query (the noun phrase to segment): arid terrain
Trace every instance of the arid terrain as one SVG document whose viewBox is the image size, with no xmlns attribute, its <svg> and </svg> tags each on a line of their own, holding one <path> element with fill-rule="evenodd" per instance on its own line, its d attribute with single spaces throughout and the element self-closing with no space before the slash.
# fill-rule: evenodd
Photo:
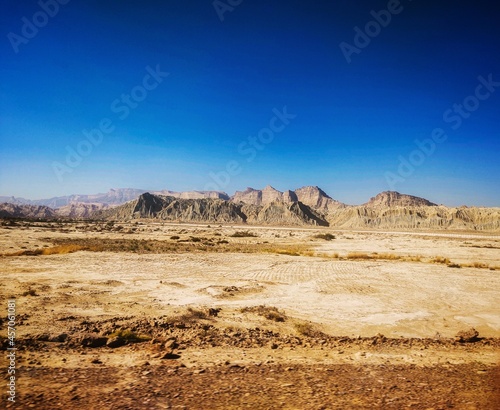
<svg viewBox="0 0 500 410">
<path fill-rule="evenodd" d="M 265 227 L 242 225 L 175 224 L 154 220 L 84 222 L 62 221 L 37 222 L 5 220 L 0 227 L 1 300 L 16 299 L 17 395 L 13 405 L 2 392 L 2 407 L 46 409 L 239 409 L 331 409 L 336 408 L 499 409 L 500 287 L 500 236 L 498 232 L 343 230 L 315 227 Z M 6 319 L 2 322 L 2 338 L 6 337 Z"/>
</svg>

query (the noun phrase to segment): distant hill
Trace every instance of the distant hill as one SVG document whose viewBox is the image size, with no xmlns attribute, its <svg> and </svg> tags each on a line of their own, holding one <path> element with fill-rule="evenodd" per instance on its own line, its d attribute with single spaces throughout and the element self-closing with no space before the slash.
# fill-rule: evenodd
<svg viewBox="0 0 500 410">
<path fill-rule="evenodd" d="M 270 186 L 266 186 L 263 190 L 248 188 L 244 191 L 237 191 L 231 200 L 237 203 L 243 203 L 251 205 L 268 205 L 273 202 L 280 202 L 289 203 L 300 202 L 314 209 L 325 211 L 329 209 L 333 209 L 345 207 L 346 205 L 333 199 L 316 186 L 309 186 L 300 188 L 294 191 L 289 191 L 281 192 Z"/>
<path fill-rule="evenodd" d="M 258 205 L 237 204 L 231 201 L 211 198 L 195 199 L 186 199 L 155 195 L 147 193 L 142 195 L 136 200 L 114 208 L 98 212 L 93 217 L 111 220 L 127 220 L 149 218 L 182 222 L 225 223 L 250 223 L 288 225 L 329 225 L 324 219 L 306 206 L 298 202 L 287 204 L 280 202 L 272 202 L 264 206 Z"/>
<path fill-rule="evenodd" d="M 291 226 L 329 226 L 341 229 L 436 229 L 500 231 L 500 208 L 461 207 L 453 208 L 435 204 L 423 198 L 387 190 L 377 195 L 364 204 L 358 206 L 346 205 L 332 198 L 319 188 L 310 186 L 282 192 L 268 186 L 261 190 L 248 188 L 244 191 L 237 191 L 231 199 L 225 193 L 211 191 L 207 192 L 197 191 L 184 192 L 156 191 L 162 194 L 145 192 L 135 196 L 140 190 L 112 190 L 106 194 L 63 197 L 93 201 L 108 201 L 108 203 L 98 203 L 73 202 L 54 208 L 43 205 L 4 203 L 0 205 L 0 218 L 27 218 L 31 219 L 48 218 L 118 220 L 153 219 L 175 222 L 249 224 Z M 124 203 L 118 204 L 131 196 L 135 198 Z M 59 198 L 55 203 L 65 202 Z"/>
<path fill-rule="evenodd" d="M 56 213 L 54 209 L 45 206 L 35 205 L 22 205 L 7 203 L 2 203 L 0 206 L 0 218 L 15 218 L 38 219 L 50 219 L 56 217 Z"/>
<path fill-rule="evenodd" d="M 119 189 L 111 189 L 106 193 L 102 193 L 87 195 L 74 194 L 74 195 L 55 197 L 47 199 L 32 200 L 10 196 L 0 196 L 0 203 L 4 202 L 22 205 L 41 205 L 56 208 L 78 203 L 83 204 L 102 204 L 110 206 L 114 206 L 122 204 L 138 198 L 141 195 L 149 191 L 146 190 L 130 188 L 123 188 Z M 186 199 L 211 198 L 218 198 L 228 200 L 229 196 L 225 192 L 207 191 L 200 191 L 178 192 L 165 190 L 163 191 L 154 191 L 150 193 L 179 197 Z"/>
<path fill-rule="evenodd" d="M 393 207 L 397 206 L 404 207 L 429 206 L 437 206 L 437 205 L 423 198 L 405 194 L 400 194 L 399 192 L 391 191 L 385 191 L 376 195 L 378 196 L 373 197 L 364 205 L 368 207 Z"/>
</svg>

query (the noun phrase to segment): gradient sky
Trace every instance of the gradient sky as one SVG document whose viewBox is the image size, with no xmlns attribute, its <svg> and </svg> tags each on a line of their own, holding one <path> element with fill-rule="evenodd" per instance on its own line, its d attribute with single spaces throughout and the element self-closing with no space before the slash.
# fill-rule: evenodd
<svg viewBox="0 0 500 410">
<path fill-rule="evenodd" d="M 370 11 L 388 10 L 388 1 L 280 1 L 246 0 L 224 12 L 222 22 L 212 1 L 107 1 L 61 0 L 57 14 L 44 20 L 44 13 L 36 1 L 3 0 L 0 15 L 0 194 L 36 199 L 69 194 L 106 192 L 109 188 L 131 187 L 152 190 L 201 190 L 215 186 L 231 194 L 248 186 L 263 188 L 268 183 L 281 191 L 316 184 L 334 198 L 350 204 L 362 203 L 381 191 L 392 189 L 449 205 L 500 206 L 500 86 L 481 89 L 481 101 L 473 97 L 482 77 L 500 83 L 500 6 L 496 1 L 432 2 L 402 0 L 390 22 L 347 62 L 339 44 L 344 42 L 354 46 L 355 27 L 362 29 L 375 18 Z M 83 131 L 95 128 L 107 117 L 113 130 L 74 166 L 67 163 L 68 150 L 87 145 Z M 148 67 L 170 73 L 155 88 L 137 96 L 145 98 L 126 114 L 120 99 L 142 84 Z M 294 119 L 273 122 L 276 133 L 251 154 L 249 141 L 260 134 L 264 139 L 275 111 L 285 108 Z M 436 144 L 434 152 L 419 157 L 415 140 L 429 139 L 436 127 L 446 131 L 447 140 Z M 459 124 L 455 113 L 442 116 L 465 99 L 472 112 L 467 111 Z M 40 26 L 31 38 L 20 41 L 25 23 L 37 20 Z M 401 168 L 400 162 L 424 159 L 410 171 Z M 388 183 L 388 176 L 398 178 L 395 184 Z M 64 165 L 56 175 L 54 164 Z M 227 165 L 234 173 L 227 179 Z"/>
</svg>

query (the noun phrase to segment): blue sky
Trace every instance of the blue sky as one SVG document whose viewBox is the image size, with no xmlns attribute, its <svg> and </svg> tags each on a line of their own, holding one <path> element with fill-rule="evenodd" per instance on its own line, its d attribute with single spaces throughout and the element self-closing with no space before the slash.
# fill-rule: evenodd
<svg viewBox="0 0 500 410">
<path fill-rule="evenodd" d="M 214 1 L 121 1 L 45 0 L 54 17 L 49 17 L 38 2 L 6 0 L 2 4 L 0 53 L 0 194 L 36 199 L 75 193 L 97 193 L 120 187 L 181 190 L 216 188 L 230 193 L 250 187 L 261 188 L 268 184 L 282 190 L 317 184 L 334 198 L 350 204 L 362 203 L 379 192 L 391 189 L 450 205 L 500 206 L 500 143 L 500 48 L 499 7 L 494 1 L 439 2 L 399 1 L 250 1 L 222 0 L 214 5 Z M 424 153 L 414 140 L 430 140 L 434 129 L 441 128 L 448 137 Z M 83 132 L 98 128 L 103 120 L 107 124 L 98 142 L 90 143 Z M 366 45 L 354 42 L 359 30 L 365 38 Z M 375 13 L 386 18 L 383 28 L 374 18 Z M 22 26 L 35 22 L 34 34 Z M 476 90 L 481 84 L 480 76 L 485 82 L 477 99 Z M 272 119 L 285 110 L 289 117 Z M 353 51 L 347 57 L 340 44 Z M 465 105 L 460 115 L 455 104 Z"/>
</svg>

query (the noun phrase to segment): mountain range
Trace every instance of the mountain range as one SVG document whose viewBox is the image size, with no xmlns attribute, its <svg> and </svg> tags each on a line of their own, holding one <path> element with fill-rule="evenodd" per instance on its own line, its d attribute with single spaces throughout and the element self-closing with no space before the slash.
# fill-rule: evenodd
<svg viewBox="0 0 500 410">
<path fill-rule="evenodd" d="M 248 188 L 244 191 L 237 191 L 231 198 L 225 192 L 207 191 L 174 192 L 166 190 L 149 192 L 137 189 L 113 189 L 104 194 L 86 195 L 74 195 L 33 201 L 11 197 L 1 197 L 0 218 L 60 218 L 114 220 L 154 219 L 166 221 L 208 223 L 222 223 L 299 226 L 326 226 L 355 229 L 370 228 L 393 229 L 437 229 L 500 230 L 500 208 L 459 207 L 453 208 L 435 204 L 423 198 L 391 191 L 382 192 L 360 206 L 347 205 L 332 198 L 318 187 L 308 186 L 283 192 L 268 186 L 261 190 Z"/>
</svg>

